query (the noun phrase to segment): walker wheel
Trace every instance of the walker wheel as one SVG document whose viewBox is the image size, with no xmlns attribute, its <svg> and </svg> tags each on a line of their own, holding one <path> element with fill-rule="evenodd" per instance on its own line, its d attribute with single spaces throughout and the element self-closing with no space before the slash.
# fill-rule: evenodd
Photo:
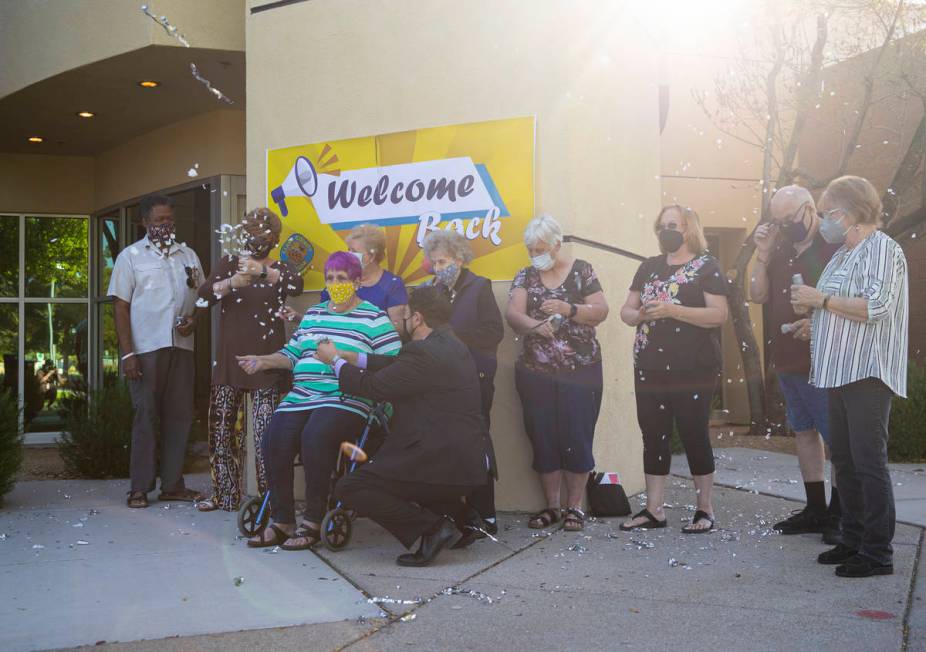
<svg viewBox="0 0 926 652">
<path fill-rule="evenodd" d="M 322 521 L 321 526 L 322 539 L 324 544 L 329 550 L 334 551 L 340 550 L 349 543 L 352 531 L 352 520 L 347 512 L 339 507 L 328 512 Z"/>
<path fill-rule="evenodd" d="M 256 536 L 262 533 L 266 527 L 269 521 L 269 508 L 264 511 L 263 517 L 258 523 L 258 517 L 263 500 L 263 496 L 255 496 L 247 499 L 238 510 L 237 523 L 239 531 L 243 536 L 250 537 Z"/>
</svg>

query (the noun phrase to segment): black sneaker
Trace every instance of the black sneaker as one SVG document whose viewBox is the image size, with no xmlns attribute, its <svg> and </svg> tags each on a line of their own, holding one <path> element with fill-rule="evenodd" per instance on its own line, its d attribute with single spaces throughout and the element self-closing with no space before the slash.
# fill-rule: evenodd
<svg viewBox="0 0 926 652">
<path fill-rule="evenodd" d="M 823 543 L 834 546 L 839 544 L 842 542 L 842 538 L 840 530 L 840 516 L 832 514 L 827 514 L 825 518 L 826 522 L 822 536 Z"/>
<path fill-rule="evenodd" d="M 780 532 L 783 535 L 792 535 L 808 533 L 823 533 L 826 525 L 826 515 L 806 509 L 795 512 L 788 518 L 774 525 L 773 529 Z"/>
<path fill-rule="evenodd" d="M 841 543 L 833 548 L 820 554 L 817 559 L 818 563 L 826 565 L 833 565 L 844 564 L 850 559 L 857 556 L 858 552 L 856 549 L 850 548 Z"/>
<path fill-rule="evenodd" d="M 867 577 L 893 574 L 893 564 L 882 564 L 861 555 L 856 555 L 835 569 L 836 576 L 851 578 L 862 578 Z"/>
</svg>

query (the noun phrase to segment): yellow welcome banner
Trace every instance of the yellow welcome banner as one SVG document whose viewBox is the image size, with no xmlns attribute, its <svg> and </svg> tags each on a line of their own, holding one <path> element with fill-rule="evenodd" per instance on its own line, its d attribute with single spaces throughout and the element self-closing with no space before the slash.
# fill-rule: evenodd
<svg viewBox="0 0 926 652">
<path fill-rule="evenodd" d="M 331 253 L 348 249 L 344 239 L 355 225 L 368 223 L 384 227 L 388 253 L 383 265 L 411 285 L 429 276 L 422 266 L 422 242 L 429 230 L 454 228 L 468 239 L 475 257 L 469 269 L 492 280 L 509 280 L 529 261 L 522 243 L 523 229 L 534 213 L 533 176 L 535 121 L 530 117 L 449 126 L 267 150 L 267 205 L 281 214 L 283 229 L 278 257 L 291 263 L 303 274 L 307 291 L 324 288 L 323 265 Z"/>
</svg>

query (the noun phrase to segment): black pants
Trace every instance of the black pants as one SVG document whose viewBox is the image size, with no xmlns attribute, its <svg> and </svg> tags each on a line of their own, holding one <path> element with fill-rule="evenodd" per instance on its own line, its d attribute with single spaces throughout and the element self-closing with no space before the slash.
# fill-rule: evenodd
<svg viewBox="0 0 926 652">
<path fill-rule="evenodd" d="M 494 487 L 495 480 L 493 476 L 487 473 L 487 480 L 486 484 L 478 488 L 467 497 L 468 504 L 478 511 L 483 520 L 496 518 Z M 490 429 L 491 417 L 490 415 L 494 397 L 494 377 L 480 372 L 481 408 L 487 430 Z"/>
<path fill-rule="evenodd" d="M 368 468 L 362 467 L 354 472 L 341 478 L 336 486 L 335 495 L 346 508 L 355 510 L 360 516 L 369 517 L 394 535 L 406 548 L 410 548 L 419 537 L 433 527 L 447 514 L 455 519 L 461 518 L 463 506 L 461 499 L 473 490 L 469 487 L 400 481 L 382 478 L 370 472 Z"/>
<path fill-rule="evenodd" d="M 350 411 L 331 407 L 322 407 L 317 409 L 288 412 L 276 411 L 262 439 L 262 453 L 267 470 L 269 487 L 271 492 L 271 507 L 274 520 L 284 523 L 295 523 L 294 488 L 294 463 L 297 453 L 301 453 L 305 478 L 305 519 L 318 523 L 324 515 L 330 477 L 336 463 L 341 441 L 354 441 L 363 428 L 364 418 Z"/>
<path fill-rule="evenodd" d="M 709 421 L 712 397 L 717 380 L 717 370 L 712 368 L 701 368 L 687 371 L 635 370 L 635 390 L 638 422 L 642 432 L 644 445 L 644 473 L 651 475 L 669 475 L 671 464 L 671 441 L 674 425 L 684 446 L 691 474 L 697 476 L 712 474 L 715 468 L 709 433 Z"/>
<path fill-rule="evenodd" d="M 887 463 L 888 424 L 893 393 L 883 382 L 873 377 L 829 390 L 829 413 L 830 445 L 842 510 L 841 524 L 844 544 L 878 563 L 892 563 L 892 541 L 895 529 L 895 506 L 891 479 Z"/>
</svg>

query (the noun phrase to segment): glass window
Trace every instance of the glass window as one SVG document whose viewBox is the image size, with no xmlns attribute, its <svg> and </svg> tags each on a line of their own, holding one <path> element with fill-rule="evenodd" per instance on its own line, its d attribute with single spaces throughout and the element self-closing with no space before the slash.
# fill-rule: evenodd
<svg viewBox="0 0 926 652">
<path fill-rule="evenodd" d="M 2 357 L 0 361 L 0 389 L 18 392 L 18 352 L 19 310 L 18 303 L 0 303 L 0 353 Z"/>
<path fill-rule="evenodd" d="M 102 345 L 100 355 L 102 374 L 103 385 L 113 385 L 118 379 L 120 359 L 114 317 L 114 305 L 111 301 L 98 304 L 99 315 L 102 337 Z"/>
<path fill-rule="evenodd" d="M 0 220 L 0 296 L 7 297 L 18 297 L 19 291 L 19 216 L 1 215 Z"/>
<path fill-rule="evenodd" d="M 84 218 L 52 217 L 26 217 L 25 258 L 26 297 L 86 297 L 88 288 L 88 220 Z"/>
<path fill-rule="evenodd" d="M 113 215 L 102 217 L 99 222 L 99 259 L 97 263 L 99 271 L 99 281 L 98 294 L 104 296 L 107 292 L 115 260 L 120 250 L 119 246 L 118 211 Z"/>
<path fill-rule="evenodd" d="M 68 410 L 68 400 L 76 393 L 86 389 L 88 353 L 87 305 L 83 303 L 27 303 L 25 307 L 25 359 L 24 416 L 27 432 L 60 431 L 64 424 L 62 412 Z"/>
</svg>

